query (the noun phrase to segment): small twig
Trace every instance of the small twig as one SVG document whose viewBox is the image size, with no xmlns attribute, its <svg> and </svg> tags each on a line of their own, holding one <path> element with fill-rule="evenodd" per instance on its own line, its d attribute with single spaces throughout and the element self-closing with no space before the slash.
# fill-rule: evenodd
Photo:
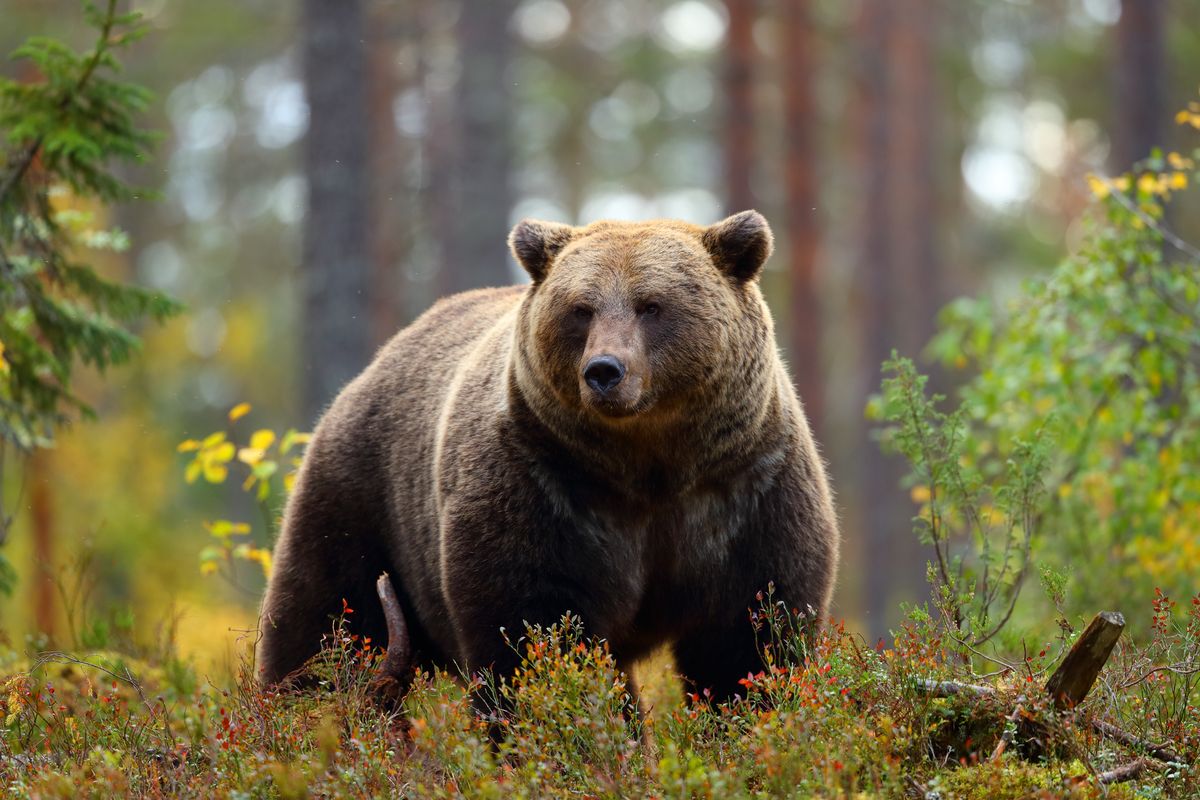
<svg viewBox="0 0 1200 800">
<path fill-rule="evenodd" d="M 1011 714 L 1006 719 L 1006 725 L 999 741 L 991 756 L 991 761 L 997 761 L 1003 754 L 1013 738 L 1016 731 L 1016 723 L 1024 711 L 1024 704 L 1018 703 Z"/>
<path fill-rule="evenodd" d="M 1165 227 L 1138 207 L 1126 194 L 1116 187 L 1112 179 L 1105 177 L 1103 179 L 1110 190 L 1111 195 L 1124 207 L 1148 227 L 1157 232 L 1168 243 L 1184 254 L 1194 259 L 1200 260 L 1200 250 L 1195 247 Z"/>
<path fill-rule="evenodd" d="M 910 776 L 906 778 L 906 794 L 911 797 L 917 798 L 922 800 L 928 795 L 928 791 L 927 787 L 915 779 Z"/>
<path fill-rule="evenodd" d="M 1180 662 L 1175 664 L 1158 666 L 1149 670 L 1137 678 L 1121 684 L 1118 688 L 1127 689 L 1140 684 L 1153 675 L 1160 672 L 1169 672 L 1178 675 L 1182 675 L 1186 676 L 1200 673 L 1200 665 L 1193 666 L 1191 662 Z"/>
</svg>

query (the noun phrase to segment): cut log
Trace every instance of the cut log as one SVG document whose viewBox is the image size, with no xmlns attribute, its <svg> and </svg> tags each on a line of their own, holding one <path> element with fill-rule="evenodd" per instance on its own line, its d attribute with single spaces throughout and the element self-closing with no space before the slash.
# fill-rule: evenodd
<svg viewBox="0 0 1200 800">
<path fill-rule="evenodd" d="M 1072 709 L 1084 700 L 1109 657 L 1125 626 L 1124 616 L 1117 612 L 1101 612 L 1096 616 L 1073 646 L 1046 684 L 1046 690 L 1052 699 L 1056 710 Z"/>
</svg>

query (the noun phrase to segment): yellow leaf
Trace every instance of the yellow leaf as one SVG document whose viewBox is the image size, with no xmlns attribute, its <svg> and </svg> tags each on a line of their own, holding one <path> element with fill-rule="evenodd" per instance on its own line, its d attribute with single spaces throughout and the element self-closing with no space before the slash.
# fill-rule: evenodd
<svg viewBox="0 0 1200 800">
<path fill-rule="evenodd" d="M 1168 162 L 1171 167 L 1176 170 L 1185 170 L 1194 168 L 1194 161 L 1190 158 L 1185 157 L 1176 152 L 1170 152 L 1167 157 Z"/>
<path fill-rule="evenodd" d="M 251 529 L 248 523 L 242 522 L 234 522 L 227 520 L 217 520 L 213 522 L 205 522 L 204 525 L 211 534 L 219 538 L 225 538 L 235 535 L 248 535 Z"/>
<path fill-rule="evenodd" d="M 1185 189 L 1188 185 L 1188 177 L 1186 173 L 1182 172 L 1177 172 L 1171 175 L 1169 184 L 1171 189 Z"/>
<path fill-rule="evenodd" d="M 919 485 L 913 487 L 910 492 L 911 499 L 914 503 L 921 504 L 927 503 L 931 498 L 931 494 L 929 486 Z"/>
<path fill-rule="evenodd" d="M 1111 185 L 1121 192 L 1125 192 L 1129 190 L 1131 183 L 1129 175 L 1122 175 L 1112 180 Z"/>
<path fill-rule="evenodd" d="M 203 561 L 200 565 L 200 573 L 205 576 L 211 575 L 216 573 L 218 569 L 218 564 L 214 561 Z"/>
<path fill-rule="evenodd" d="M 294 429 L 289 429 L 284 435 L 280 442 L 280 454 L 286 454 L 293 446 L 302 445 L 307 445 L 311 437 L 311 434 L 298 432 Z"/>
<path fill-rule="evenodd" d="M 1059 497 L 1065 500 L 1069 498 L 1073 491 L 1073 486 L 1070 484 L 1063 484 L 1059 486 L 1058 491 Z"/>
<path fill-rule="evenodd" d="M 202 441 L 201 446 L 202 449 L 208 449 L 214 447 L 224 441 L 226 437 L 226 433 L 218 431 L 212 434 L 207 437 Z"/>
<path fill-rule="evenodd" d="M 177 452 L 182 453 L 200 449 L 201 444 L 198 440 L 192 439 L 187 439 L 179 444 L 177 447 Z"/>
<path fill-rule="evenodd" d="M 1111 188 L 1108 182 L 1102 178 L 1093 174 L 1089 174 L 1087 178 L 1089 189 L 1096 198 L 1103 199 L 1109 196 Z"/>
<path fill-rule="evenodd" d="M 270 551 L 262 548 L 254 548 L 248 553 L 247 557 L 258 562 L 266 578 L 270 578 L 272 566 L 272 559 Z"/>
<path fill-rule="evenodd" d="M 10 368 L 8 363 L 4 356 L 5 348 L 3 342 L 0 342 L 0 374 L 7 374 Z"/>
<path fill-rule="evenodd" d="M 206 462 L 203 466 L 204 477 L 207 482 L 216 484 L 224 481 L 228 474 L 227 468 L 221 464 L 212 462 Z"/>
<path fill-rule="evenodd" d="M 273 431 L 266 429 L 261 429 L 252 434 L 250 441 L 250 447 L 256 449 L 265 451 L 275 440 L 275 435 Z"/>
<path fill-rule="evenodd" d="M 1147 194 L 1154 194 L 1157 188 L 1157 180 L 1155 176 L 1147 173 L 1139 177 L 1137 185 L 1139 192 Z"/>
<path fill-rule="evenodd" d="M 185 473 L 185 479 L 188 484 L 194 483 L 199 476 L 203 468 L 202 462 L 198 460 L 195 460 L 188 464 Z"/>
<path fill-rule="evenodd" d="M 290 493 L 294 486 L 296 478 L 296 472 L 289 472 L 284 477 L 283 481 L 285 492 Z"/>
<path fill-rule="evenodd" d="M 252 407 L 249 403 L 243 402 L 236 405 L 229 411 L 228 416 L 230 422 L 235 422 L 250 412 Z"/>
<path fill-rule="evenodd" d="M 209 459 L 219 462 L 227 462 L 233 459 L 236 451 L 232 442 L 224 442 L 211 450 L 208 455 Z"/>
<path fill-rule="evenodd" d="M 253 466 L 260 462 L 264 457 L 265 453 L 262 449 L 254 447 L 247 447 L 238 451 L 237 456 L 238 460 L 249 465 Z"/>
</svg>

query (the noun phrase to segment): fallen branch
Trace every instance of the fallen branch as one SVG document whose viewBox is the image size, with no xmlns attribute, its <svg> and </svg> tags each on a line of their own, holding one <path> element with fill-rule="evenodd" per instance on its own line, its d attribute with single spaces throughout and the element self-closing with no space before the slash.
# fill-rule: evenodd
<svg viewBox="0 0 1200 800">
<path fill-rule="evenodd" d="M 1186 760 L 1169 748 L 1148 742 L 1110 723 L 1097 719 L 1092 719 L 1090 725 L 1095 731 L 1137 752 L 1142 752 L 1160 761 L 1171 763 L 1188 763 Z"/>
<path fill-rule="evenodd" d="M 979 698 L 996 696 L 996 690 L 991 687 L 981 685 L 961 683 L 954 681 L 940 681 L 929 679 L 924 679 L 917 682 L 917 689 L 926 694 L 936 697 L 946 697 L 964 695 L 973 696 Z"/>
<path fill-rule="evenodd" d="M 1095 777 L 1100 784 L 1107 785 L 1125 782 L 1135 779 L 1152 766 L 1152 762 L 1144 758 L 1099 774 Z"/>
<path fill-rule="evenodd" d="M 384 698 L 395 703 L 402 698 L 412 680 L 413 653 L 406 621 L 388 574 L 384 571 L 378 579 L 376 587 L 386 621 L 388 636 L 387 648 L 379 673 L 374 682 L 374 690 Z"/>
</svg>

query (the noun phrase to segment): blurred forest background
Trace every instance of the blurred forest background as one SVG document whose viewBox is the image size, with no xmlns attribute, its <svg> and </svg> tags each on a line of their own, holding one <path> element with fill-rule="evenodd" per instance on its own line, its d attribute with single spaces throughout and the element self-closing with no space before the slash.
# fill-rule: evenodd
<svg viewBox="0 0 1200 800">
<path fill-rule="evenodd" d="M 7 471 L 3 497 L 19 511 L 4 547 L 21 575 L 0 626 L 11 633 L 64 630 L 80 596 L 148 633 L 174 617 L 182 649 L 218 665 L 228 660 L 237 630 L 253 626 L 261 580 L 250 568 L 239 586 L 201 575 L 196 556 L 210 538 L 203 521 L 254 515 L 253 500 L 235 485 L 186 485 L 177 442 L 221 428 L 232 405 L 249 402 L 251 427 L 308 429 L 319 411 L 386 338 L 447 292 L 524 280 L 505 252 L 506 231 L 525 215 L 582 224 L 599 218 L 677 217 L 703 224 L 752 206 L 772 220 L 779 246 L 763 280 L 783 349 L 830 463 L 844 527 L 844 564 L 834 613 L 873 638 L 898 621 L 898 602 L 924 597 L 926 553 L 910 531 L 914 509 L 897 462 L 881 455 L 862 411 L 891 349 L 917 357 L 934 332 L 938 308 L 965 292 L 1012 293 L 1022 277 L 1047 270 L 1078 244 L 1089 173 L 1114 174 L 1180 136 L 1171 117 L 1195 95 L 1200 67 L 1200 1 L 1180 0 L 310 0 L 294 4 L 257 0 L 133 0 L 153 31 L 122 57 L 128 79 L 154 89 L 148 126 L 164 132 L 153 160 L 130 179 L 161 190 L 161 200 L 120 206 L 106 222 L 130 232 L 133 248 L 100 264 L 110 274 L 164 291 L 187 304 L 187 312 L 164 326 L 145 328 L 145 351 L 133 364 L 80 384 L 100 420 L 73 425 L 21 472 Z M 54 35 L 82 48 L 90 41 L 74 0 L 0 0 L 0 51 L 9 52 L 30 34 Z M 1200 234 L 1200 217 L 1190 196 L 1176 205 L 1171 224 L 1192 241 Z M 944 388 L 960 377 L 934 368 L 934 381 Z M 0 73 L 19 79 L 18 65 L 5 61 Z"/>
</svg>

